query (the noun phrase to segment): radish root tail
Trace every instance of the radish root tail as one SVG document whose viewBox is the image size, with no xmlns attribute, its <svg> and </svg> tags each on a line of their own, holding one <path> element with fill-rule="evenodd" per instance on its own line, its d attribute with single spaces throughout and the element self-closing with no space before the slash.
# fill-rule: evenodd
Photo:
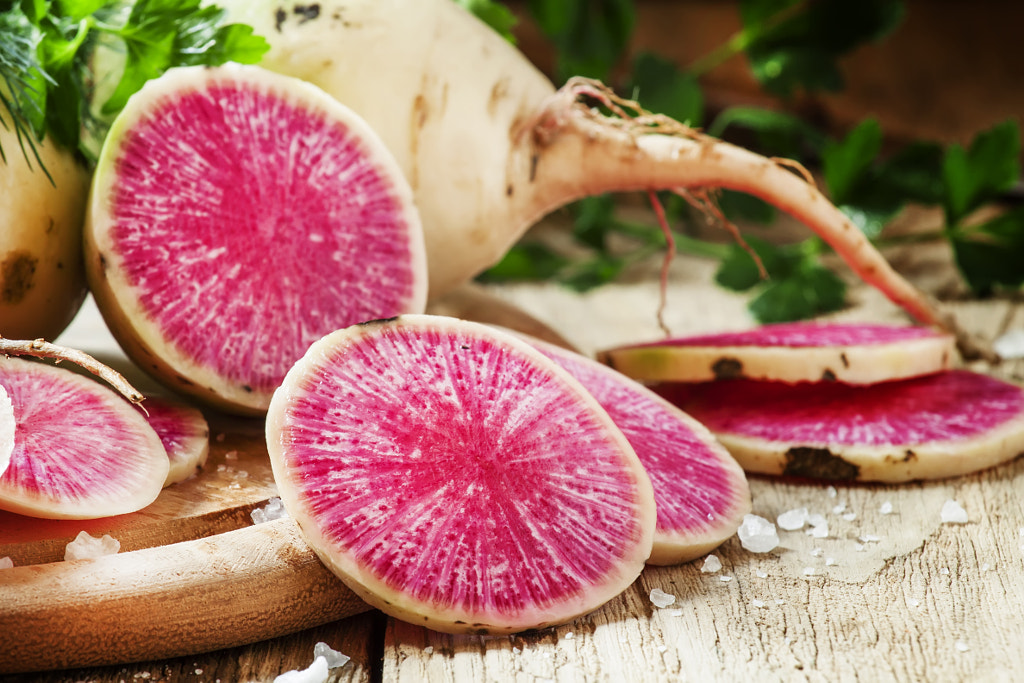
<svg viewBox="0 0 1024 683">
<path fill-rule="evenodd" d="M 25 356 L 50 359 L 58 362 L 67 361 L 77 365 L 103 380 L 129 401 L 144 410 L 141 405 L 144 395 L 133 387 L 120 373 L 85 353 L 71 348 L 53 344 L 42 339 L 30 340 L 14 340 L 0 337 L 0 354 L 7 356 Z"/>
</svg>

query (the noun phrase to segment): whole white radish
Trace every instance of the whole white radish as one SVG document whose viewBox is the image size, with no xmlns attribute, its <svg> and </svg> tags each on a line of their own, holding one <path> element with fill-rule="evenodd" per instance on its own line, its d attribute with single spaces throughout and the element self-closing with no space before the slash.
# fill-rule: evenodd
<svg viewBox="0 0 1024 683">
<path fill-rule="evenodd" d="M 584 100 L 613 101 L 601 84 L 576 80 L 557 90 L 518 50 L 451 0 L 325 0 L 314 5 L 288 6 L 266 0 L 229 0 L 223 3 L 232 20 L 249 24 L 272 45 L 260 66 L 312 81 L 364 117 L 394 154 L 412 186 L 425 229 L 431 298 L 439 296 L 493 264 L 537 220 L 555 208 L 582 197 L 610 191 L 725 188 L 752 193 L 796 217 L 829 243 L 857 274 L 923 323 L 949 325 L 931 301 L 892 269 L 863 234 L 810 183 L 785 165 L 707 136 L 669 120 L 608 118 L 594 111 Z"/>
<path fill-rule="evenodd" d="M 82 229 L 90 173 L 70 152 L 47 141 L 36 145 L 39 155 L 38 161 L 26 144 L 24 155 L 8 113 L 0 115 L 0 146 L 6 160 L 0 160 L 0 312 L 0 336 L 11 338 L 44 338 L 52 340 L 68 325 L 82 304 L 87 291 L 82 258 Z"/>
</svg>

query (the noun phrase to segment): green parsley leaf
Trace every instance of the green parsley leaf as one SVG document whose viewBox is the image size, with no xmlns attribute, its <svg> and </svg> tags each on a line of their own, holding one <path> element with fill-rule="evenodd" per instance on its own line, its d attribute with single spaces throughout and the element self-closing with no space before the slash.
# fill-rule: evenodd
<svg viewBox="0 0 1024 683">
<path fill-rule="evenodd" d="M 674 62 L 649 52 L 643 52 L 634 59 L 631 88 L 632 94 L 645 109 L 665 115 L 694 127 L 700 127 L 703 119 L 704 101 L 702 92 L 695 78 L 679 69 Z"/>
<path fill-rule="evenodd" d="M 968 151 L 959 145 L 951 145 L 947 151 L 943 165 L 943 176 L 945 183 L 945 208 L 948 225 L 954 226 L 969 213 L 997 194 L 1013 186 L 1020 174 L 1020 158 L 1021 145 L 1019 128 L 1014 121 L 1007 121 L 975 136 Z"/>
<path fill-rule="evenodd" d="M 831 271 L 817 264 L 806 264 L 785 279 L 770 282 L 761 293 L 749 305 L 749 309 L 757 321 L 762 324 L 787 322 L 809 318 L 841 309 L 845 303 L 846 284 Z"/>
<path fill-rule="evenodd" d="M 481 282 L 496 283 L 515 281 L 544 281 L 551 280 L 568 264 L 568 260 L 541 243 L 528 241 L 521 241 L 512 247 L 499 262 L 476 278 Z"/>
<path fill-rule="evenodd" d="M 822 159 L 824 176 L 834 203 L 843 204 L 848 202 L 857 184 L 863 180 L 880 150 L 882 142 L 882 130 L 876 119 L 867 119 L 860 124 L 842 141 L 829 144 L 824 149 Z"/>
<path fill-rule="evenodd" d="M 516 41 L 512 31 L 518 21 L 515 15 L 505 6 L 493 0 L 454 0 L 468 10 L 498 33 L 513 45 Z"/>
<path fill-rule="evenodd" d="M 709 135 L 722 138 L 728 129 L 733 126 L 754 132 L 757 136 L 759 148 L 766 154 L 795 158 L 818 155 L 827 143 L 827 136 L 800 118 L 780 111 L 750 107 L 738 106 L 725 109 L 715 117 L 707 131 Z"/>
<path fill-rule="evenodd" d="M 1020 288 L 1024 283 L 1024 208 L 1018 208 L 983 224 L 970 232 L 959 231 L 950 237 L 957 265 L 974 294 L 988 295 L 999 287 Z"/>
<path fill-rule="evenodd" d="M 552 41 L 557 51 L 556 67 L 557 77 L 563 80 L 571 76 L 584 76 L 606 80 L 611 68 L 623 57 L 635 24 L 635 9 L 632 0 L 566 0 L 562 2 L 552 2 L 548 0 L 530 0 L 529 7 L 531 14 L 545 35 Z"/>
<path fill-rule="evenodd" d="M 559 278 L 560 282 L 576 292 L 585 292 L 612 281 L 618 277 L 627 263 L 626 259 L 609 254 L 599 254 L 588 260 L 577 261 L 563 271 Z"/>
</svg>

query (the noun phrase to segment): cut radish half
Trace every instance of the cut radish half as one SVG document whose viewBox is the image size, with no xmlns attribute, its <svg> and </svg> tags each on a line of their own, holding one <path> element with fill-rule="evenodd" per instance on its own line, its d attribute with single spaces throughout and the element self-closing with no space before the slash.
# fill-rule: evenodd
<svg viewBox="0 0 1024 683">
<path fill-rule="evenodd" d="M 949 368 L 955 355 L 955 337 L 930 328 L 868 324 L 798 322 L 769 325 L 746 331 L 687 337 L 611 349 L 598 354 L 601 360 L 623 373 L 640 381 L 689 382 L 741 378 L 787 382 L 837 381 L 852 384 L 868 384 L 935 373 Z"/>
<path fill-rule="evenodd" d="M 605 409 L 633 446 L 652 482 L 657 516 L 653 551 L 648 564 L 667 565 L 689 561 L 706 554 L 734 535 L 751 507 L 751 495 L 744 472 L 728 452 L 703 425 L 644 386 L 601 364 L 572 351 L 539 340 L 524 338 L 580 381 Z"/>
<path fill-rule="evenodd" d="M 593 610 L 624 590 L 637 578 L 651 552 L 656 514 L 650 482 L 628 441 L 593 397 L 570 375 L 520 339 L 480 324 L 434 316 L 402 316 L 339 331 L 316 343 L 294 367 L 274 397 L 267 418 L 268 447 L 281 499 L 325 564 L 369 603 L 398 618 L 446 632 L 507 633 L 562 623 Z"/>
<path fill-rule="evenodd" d="M 949 477 L 978 471 L 1007 461 L 1024 452 L 1024 389 L 985 375 L 962 370 L 953 370 L 922 377 L 868 386 L 854 386 L 835 383 L 789 384 L 743 380 L 686 385 L 662 384 L 654 388 L 706 425 L 748 472 L 845 481 L 899 482 Z"/>
<path fill-rule="evenodd" d="M 260 414 L 289 368 L 313 342 L 328 332 L 365 320 L 424 310 L 426 294 L 426 272 L 422 231 L 407 182 L 374 132 L 356 115 L 312 85 L 250 66 L 228 65 L 219 68 L 173 68 L 134 95 L 111 128 L 96 169 L 86 226 L 87 272 L 98 305 L 113 333 L 134 361 L 170 387 L 233 412 Z"/>
<path fill-rule="evenodd" d="M 161 397 L 150 397 L 145 400 L 146 419 L 159 436 L 169 459 L 170 467 L 164 486 L 168 486 L 191 477 L 206 462 L 209 452 L 209 426 L 201 411 L 196 408 L 177 401 Z"/>
<path fill-rule="evenodd" d="M 0 478 L 0 509 L 38 517 L 78 519 L 105 517 L 137 511 L 154 501 L 161 489 L 169 468 L 168 459 L 157 435 L 133 405 L 100 383 L 66 369 L 38 362 L 12 358 L 0 358 L 0 380 L 10 397 L 17 425 L 17 436 L 9 465 Z"/>
<path fill-rule="evenodd" d="M 13 406 L 10 398 L 5 388 L 0 384 L 0 476 L 6 470 L 9 465 L 15 442 L 16 423 Z"/>
</svg>

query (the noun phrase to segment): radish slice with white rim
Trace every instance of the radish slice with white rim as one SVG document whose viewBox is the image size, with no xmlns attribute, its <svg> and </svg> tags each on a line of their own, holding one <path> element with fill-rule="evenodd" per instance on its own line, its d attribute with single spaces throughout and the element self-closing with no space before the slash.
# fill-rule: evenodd
<svg viewBox="0 0 1024 683">
<path fill-rule="evenodd" d="M 954 336 L 928 327 L 842 323 L 798 322 L 768 325 L 745 331 L 701 335 L 619 347 L 601 352 L 598 357 L 608 365 L 637 380 L 667 382 L 699 382 L 720 379 L 750 379 L 787 382 L 837 381 L 852 384 L 868 384 L 923 375 L 949 369 L 956 355 Z"/>
<path fill-rule="evenodd" d="M 272 400 L 267 420 L 268 449 L 281 498 L 313 548 L 329 568 L 370 604 L 397 618 L 445 632 L 508 633 L 563 623 L 593 610 L 625 590 L 638 576 L 651 552 L 656 511 L 650 482 L 628 441 L 593 397 L 570 375 L 520 339 L 480 324 L 434 316 L 402 316 L 339 330 L 316 343 L 292 369 Z"/>
<path fill-rule="evenodd" d="M 661 384 L 653 388 L 706 425 L 748 472 L 840 481 L 900 482 L 944 478 L 975 472 L 1006 462 L 1024 453 L 1024 390 L 1019 386 L 985 375 L 964 370 L 952 370 L 922 377 L 867 386 L 855 386 L 836 383 L 794 384 L 738 380 L 691 384 Z"/>
<path fill-rule="evenodd" d="M 361 118 L 311 84 L 254 67 L 229 64 L 218 68 L 188 67 L 171 69 L 136 92 L 113 124 L 97 164 L 85 229 L 87 275 L 98 306 L 116 339 L 137 364 L 172 389 L 231 412 L 262 415 L 289 367 L 322 335 L 357 322 L 425 309 L 426 269 L 422 230 L 407 181 L 374 131 Z"/>
<path fill-rule="evenodd" d="M 169 469 L 168 459 L 159 438 L 135 406 L 99 382 L 61 367 L 15 358 L 0 358 L 0 380 L 10 397 L 17 426 L 17 437 L 8 467 L 0 478 L 0 509 L 38 517 L 62 519 L 80 519 L 104 517 L 136 511 L 153 502 L 161 490 Z"/>
<path fill-rule="evenodd" d="M 13 406 L 10 398 L 5 388 L 0 383 L 0 475 L 2 475 L 9 465 L 15 442 L 16 423 Z"/>
<path fill-rule="evenodd" d="M 205 464 L 209 453 L 209 427 L 204 415 L 196 408 L 178 401 L 162 397 L 148 397 L 143 404 L 147 421 L 159 436 L 169 459 L 170 468 L 163 487 L 185 480 L 190 477 Z"/>
<path fill-rule="evenodd" d="M 752 504 L 749 486 L 743 470 L 729 453 L 702 424 L 641 384 L 581 354 L 523 335 L 528 342 L 557 363 L 583 384 L 605 409 L 630 442 L 652 481 L 657 514 L 654 548 L 648 564 L 665 565 L 682 563 L 705 555 L 735 534 Z"/>
</svg>

